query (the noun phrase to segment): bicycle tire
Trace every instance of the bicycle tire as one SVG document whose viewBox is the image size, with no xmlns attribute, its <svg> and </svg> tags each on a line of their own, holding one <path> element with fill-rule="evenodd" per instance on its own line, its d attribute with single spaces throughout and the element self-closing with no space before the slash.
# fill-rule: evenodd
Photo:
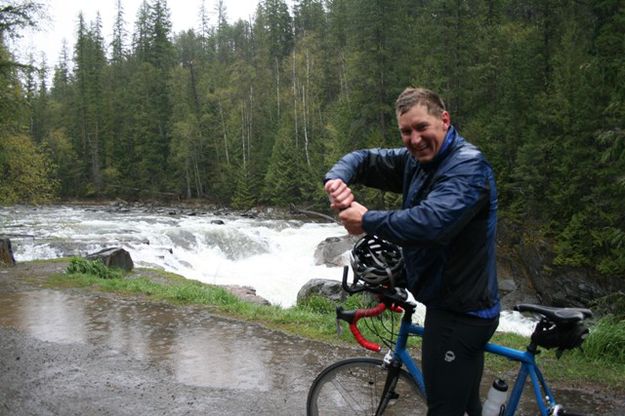
<svg viewBox="0 0 625 416">
<path fill-rule="evenodd" d="M 355 415 L 362 416 L 375 416 L 387 375 L 387 369 L 382 367 L 382 360 L 370 358 L 352 358 L 337 362 L 324 369 L 315 379 L 309 391 L 307 401 L 307 416 L 314 416 Z M 427 407 L 424 396 L 410 374 L 402 368 L 394 391 L 396 396 L 388 405 L 383 414 L 388 416 L 415 415 L 427 415 Z"/>
</svg>

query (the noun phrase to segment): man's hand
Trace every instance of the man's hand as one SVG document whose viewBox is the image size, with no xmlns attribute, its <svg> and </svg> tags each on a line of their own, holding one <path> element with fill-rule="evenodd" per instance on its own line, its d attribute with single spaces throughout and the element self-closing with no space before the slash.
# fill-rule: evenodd
<svg viewBox="0 0 625 416">
<path fill-rule="evenodd" d="M 331 205 L 330 205 L 332 209 L 338 212 L 347 208 L 351 205 L 354 200 L 354 197 L 350 188 L 340 179 L 334 179 L 326 182 L 324 188 L 325 192 L 329 195 Z"/>
<path fill-rule="evenodd" d="M 366 207 L 356 202 L 352 202 L 350 207 L 343 210 L 339 212 L 339 218 L 349 234 L 358 235 L 364 233 L 362 226 L 362 220 L 363 216 L 368 210 Z"/>
<path fill-rule="evenodd" d="M 395 290 L 395 295 L 407 304 L 415 307 L 417 306 L 417 302 L 412 293 L 408 290 L 404 288 L 400 288 L 396 287 Z"/>
</svg>

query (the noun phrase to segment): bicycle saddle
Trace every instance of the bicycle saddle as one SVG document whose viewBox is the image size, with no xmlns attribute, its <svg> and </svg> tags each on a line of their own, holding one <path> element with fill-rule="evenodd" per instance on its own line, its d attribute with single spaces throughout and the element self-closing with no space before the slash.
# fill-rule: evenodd
<svg viewBox="0 0 625 416">
<path fill-rule="evenodd" d="M 585 308 L 561 308 L 530 304 L 519 304 L 514 307 L 514 310 L 521 312 L 533 312 L 544 316 L 557 324 L 560 323 L 572 323 L 581 321 L 592 316 L 592 311 Z"/>
</svg>

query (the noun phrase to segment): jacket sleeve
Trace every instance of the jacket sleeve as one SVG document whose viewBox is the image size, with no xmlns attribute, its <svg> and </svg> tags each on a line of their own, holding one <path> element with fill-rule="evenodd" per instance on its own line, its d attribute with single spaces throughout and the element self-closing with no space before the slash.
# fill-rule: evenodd
<svg viewBox="0 0 625 416">
<path fill-rule="evenodd" d="M 366 212 L 363 218 L 363 228 L 368 233 L 377 235 L 401 245 L 447 245 L 479 211 L 489 204 L 490 196 L 489 173 L 490 169 L 486 162 L 480 159 L 474 159 L 461 162 L 436 179 L 431 190 L 427 196 L 416 205 L 406 209 L 390 211 L 380 211 L 370 210 Z"/>
<path fill-rule="evenodd" d="M 403 178 L 406 162 L 409 156 L 406 150 L 402 148 L 396 149 L 372 149 L 360 150 L 349 153 L 344 156 L 328 171 L 324 177 L 324 183 L 332 179 L 341 179 L 347 184 L 352 184 L 356 183 L 386 191 L 402 193 Z"/>
</svg>

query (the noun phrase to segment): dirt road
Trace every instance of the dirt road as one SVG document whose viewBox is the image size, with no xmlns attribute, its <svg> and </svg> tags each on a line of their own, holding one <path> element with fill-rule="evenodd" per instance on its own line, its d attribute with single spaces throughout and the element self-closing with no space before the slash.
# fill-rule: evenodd
<svg viewBox="0 0 625 416">
<path fill-rule="evenodd" d="M 307 390 L 317 372 L 332 360 L 356 353 L 266 329 L 255 324 L 218 317 L 201 308 L 179 307 L 76 290 L 52 290 L 39 287 L 36 276 L 43 274 L 37 267 L 66 267 L 62 265 L 20 265 L 12 269 L 0 269 L 0 415 L 294 415 L 303 414 Z"/>
<path fill-rule="evenodd" d="M 40 285 L 42 277 L 64 269 L 64 264 L 20 264 L 10 269 L 0 269 L 0 415 L 284 415 L 303 415 L 307 391 L 315 375 L 327 364 L 337 359 L 362 354 L 361 349 L 339 348 L 273 331 L 258 325 L 215 316 L 205 309 L 194 307 L 177 307 L 149 302 L 138 298 L 126 298 L 74 289 L 58 290 L 46 289 Z M 584 404 L 590 415 L 624 415 L 622 400 L 580 391 L 562 392 Z"/>
</svg>

